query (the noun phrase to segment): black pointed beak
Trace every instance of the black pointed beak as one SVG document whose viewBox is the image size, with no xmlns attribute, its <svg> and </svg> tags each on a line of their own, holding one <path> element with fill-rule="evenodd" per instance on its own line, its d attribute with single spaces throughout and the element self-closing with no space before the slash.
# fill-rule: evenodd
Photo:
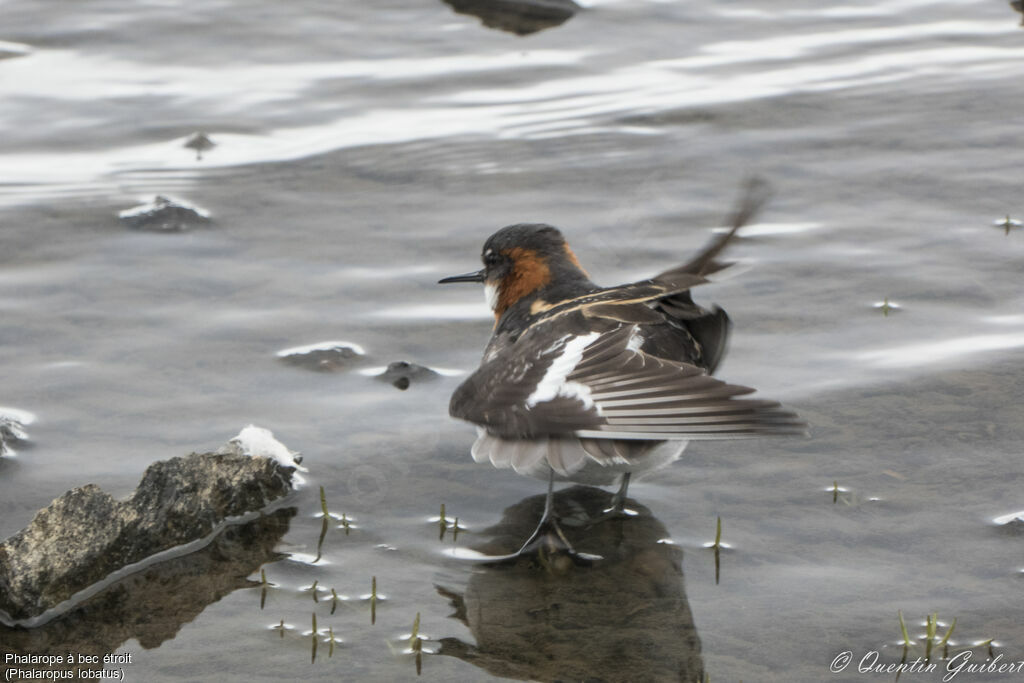
<svg viewBox="0 0 1024 683">
<path fill-rule="evenodd" d="M 443 284 L 459 282 L 466 282 L 483 283 L 485 280 L 485 270 L 479 270 L 481 271 L 472 272 L 444 278 L 438 281 L 438 284 Z"/>
</svg>

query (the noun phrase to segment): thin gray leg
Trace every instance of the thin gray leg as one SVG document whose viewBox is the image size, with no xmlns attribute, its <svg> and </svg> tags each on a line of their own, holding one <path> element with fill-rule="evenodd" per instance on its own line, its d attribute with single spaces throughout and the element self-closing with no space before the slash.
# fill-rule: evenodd
<svg viewBox="0 0 1024 683">
<path fill-rule="evenodd" d="M 624 509 L 631 473 L 627 472 L 623 474 L 621 485 L 619 489 L 612 499 L 612 505 L 607 512 L 612 513 L 622 513 Z"/>
<path fill-rule="evenodd" d="M 534 545 L 537 540 L 549 531 L 554 531 L 569 553 L 574 553 L 572 546 L 559 526 L 553 508 L 554 469 L 550 469 L 549 484 L 543 514 L 536 528 L 529 538 L 515 555 L 521 555 Z"/>
</svg>

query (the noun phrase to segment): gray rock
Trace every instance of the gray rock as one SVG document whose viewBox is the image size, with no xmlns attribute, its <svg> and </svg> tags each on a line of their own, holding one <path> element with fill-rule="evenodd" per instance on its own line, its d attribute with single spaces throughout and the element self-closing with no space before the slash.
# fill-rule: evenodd
<svg viewBox="0 0 1024 683">
<path fill-rule="evenodd" d="M 1024 511 L 1020 511 L 995 518 L 993 521 L 996 526 L 1004 532 L 1017 536 L 1024 535 Z"/>
<path fill-rule="evenodd" d="M 439 378 L 440 374 L 430 368 L 406 361 L 397 361 L 389 364 L 387 368 L 383 373 L 376 375 L 377 379 L 387 382 L 401 390 L 407 390 L 413 381 L 418 382 Z"/>
<path fill-rule="evenodd" d="M 133 229 L 160 232 L 182 232 L 197 227 L 204 226 L 210 223 L 210 214 L 204 210 L 181 201 L 162 196 L 156 196 L 152 203 L 141 205 L 122 211 L 118 214 L 121 221 Z"/>
<path fill-rule="evenodd" d="M 277 510 L 245 524 L 228 526 L 204 549 L 161 562 L 117 581 L 57 619 L 35 629 L 11 628 L 0 625 L 0 653 L 12 652 L 19 654 L 73 652 L 101 656 L 115 651 L 130 639 L 135 639 L 144 649 L 154 648 L 175 637 L 182 625 L 193 621 L 207 606 L 240 589 L 257 588 L 260 584 L 249 579 L 263 565 L 283 558 L 274 549 L 288 529 L 297 509 L 289 507 Z M 53 670 L 97 669 L 95 665 L 79 665 L 75 661 L 66 667 L 54 666 Z M 251 596 L 254 603 L 259 600 L 257 591 Z"/>
<path fill-rule="evenodd" d="M 560 25 L 575 15 L 582 8 L 571 0 L 442 0 L 458 13 L 478 17 L 485 26 L 520 35 L 527 35 L 548 28 Z"/>
<path fill-rule="evenodd" d="M 294 469 L 269 458 L 238 455 L 205 453 L 156 462 L 147 469 L 133 496 L 119 502 L 92 483 L 67 492 L 38 513 L 26 528 L 0 544 L 0 621 L 32 626 L 44 623 L 93 593 L 115 572 L 126 574 L 143 567 L 129 567 L 168 550 L 209 541 L 212 534 L 225 524 L 242 520 L 235 519 L 258 511 L 291 492 Z"/>
<path fill-rule="evenodd" d="M 23 411 L 15 411 L 11 409 L 0 408 L 0 456 L 7 456 L 15 453 L 10 444 L 21 441 L 26 441 L 29 437 L 24 427 L 33 421 L 34 417 Z"/>
<path fill-rule="evenodd" d="M 32 51 L 30 46 L 23 44 L 4 41 L 0 41 L 0 59 L 28 56 Z"/>
<path fill-rule="evenodd" d="M 332 372 L 347 369 L 357 362 L 366 352 L 357 344 L 341 341 L 326 341 L 299 347 L 290 348 L 279 351 L 275 354 L 281 361 L 291 365 L 321 372 Z"/>
</svg>

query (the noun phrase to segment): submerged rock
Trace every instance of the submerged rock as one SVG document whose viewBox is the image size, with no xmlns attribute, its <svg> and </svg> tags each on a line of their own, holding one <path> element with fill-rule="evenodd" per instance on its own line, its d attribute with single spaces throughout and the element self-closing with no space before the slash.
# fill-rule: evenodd
<svg viewBox="0 0 1024 683">
<path fill-rule="evenodd" d="M 209 212 L 181 201 L 162 196 L 156 196 L 150 204 L 144 204 L 122 211 L 118 215 L 123 222 L 133 229 L 160 232 L 183 232 L 196 227 L 204 226 L 210 223 L 210 216 Z"/>
<path fill-rule="evenodd" d="M 413 381 L 420 382 L 438 378 L 441 374 L 430 368 L 406 361 L 397 361 L 389 364 L 384 372 L 374 375 L 377 379 L 387 382 L 401 390 L 407 390 Z"/>
<path fill-rule="evenodd" d="M 350 342 L 340 341 L 326 341 L 303 346 L 285 349 L 277 352 L 276 356 L 285 363 L 312 370 L 324 372 L 332 372 L 350 367 L 355 359 L 365 355 L 364 349 L 358 345 Z"/>
<path fill-rule="evenodd" d="M 0 41 L 0 59 L 28 56 L 31 52 L 31 47 L 24 44 L 5 41 Z"/>
<path fill-rule="evenodd" d="M 29 626 L 41 625 L 103 589 L 108 582 L 143 568 L 159 554 L 170 550 L 191 551 L 206 544 L 227 524 L 240 523 L 292 491 L 295 468 L 283 465 L 275 459 L 226 453 L 194 454 L 154 463 L 146 471 L 136 491 L 127 499 L 118 501 L 92 483 L 67 492 L 37 514 L 27 527 L 0 545 L 0 622 Z"/>
<path fill-rule="evenodd" d="M 1019 535 L 1024 534 L 1024 511 L 1020 511 L 998 517 L 993 519 L 993 523 L 1004 530 L 1015 535 Z"/>
<path fill-rule="evenodd" d="M 396 361 L 385 367 L 372 367 L 359 370 L 360 374 L 391 384 L 401 390 L 406 390 L 413 384 L 433 380 L 443 376 L 450 377 L 462 375 L 464 371 L 442 368 L 431 368 L 407 361 Z"/>
<path fill-rule="evenodd" d="M 442 0 L 453 8 L 455 12 L 478 17 L 485 26 L 521 35 L 526 35 L 548 28 L 560 25 L 575 15 L 582 8 L 571 0 Z"/>
<path fill-rule="evenodd" d="M 10 444 L 17 442 L 27 441 L 29 437 L 24 427 L 35 421 L 35 416 L 26 411 L 12 408 L 0 407 L 0 456 L 7 456 L 16 454 Z"/>
</svg>

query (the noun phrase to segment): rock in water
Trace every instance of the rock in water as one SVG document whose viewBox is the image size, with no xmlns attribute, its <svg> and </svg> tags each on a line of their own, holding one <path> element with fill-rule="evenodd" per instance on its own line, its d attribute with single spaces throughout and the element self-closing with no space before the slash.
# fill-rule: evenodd
<svg viewBox="0 0 1024 683">
<path fill-rule="evenodd" d="M 282 361 L 292 365 L 316 371 L 329 372 L 340 370 L 349 367 L 359 358 L 365 355 L 365 350 L 357 344 L 343 341 L 326 341 L 313 344 L 285 349 L 277 352 L 276 356 Z"/>
<path fill-rule="evenodd" d="M 1024 511 L 1021 511 L 997 517 L 992 521 L 1003 530 L 1014 535 L 1024 535 Z"/>
<path fill-rule="evenodd" d="M 28 440 L 28 435 L 24 428 L 35 421 L 35 416 L 27 411 L 12 408 L 0 407 L 0 456 L 14 455 L 15 451 L 9 445 L 14 442 L 23 442 Z"/>
<path fill-rule="evenodd" d="M 152 202 L 121 211 L 118 215 L 121 221 L 133 229 L 160 232 L 183 232 L 195 227 L 210 224 L 210 216 L 209 212 L 181 201 L 162 196 L 156 196 Z"/>
<path fill-rule="evenodd" d="M 176 636 L 183 625 L 192 621 L 208 606 L 236 590 L 260 585 L 250 579 L 264 564 L 282 559 L 285 555 L 276 552 L 275 547 L 287 532 L 291 520 L 297 512 L 294 507 L 283 507 L 245 524 L 231 525 L 201 550 L 167 560 L 113 582 L 101 592 L 45 625 L 32 629 L 0 627 L 0 655 L 10 651 L 22 654 L 65 651 L 102 656 L 120 649 L 128 639 L 135 639 L 145 650 L 157 647 Z M 74 671 L 70 678 L 80 679 L 89 677 L 78 672 L 84 669 L 95 669 L 96 665 L 71 661 L 66 667 L 54 666 L 51 670 Z"/>
<path fill-rule="evenodd" d="M 401 390 L 407 390 L 413 381 L 418 382 L 438 378 L 440 374 L 430 368 L 406 361 L 397 361 L 389 364 L 385 372 L 375 376 L 382 381 L 386 381 Z"/>
<path fill-rule="evenodd" d="M 377 379 L 379 381 L 386 382 L 401 390 L 407 390 L 412 384 L 435 380 L 443 376 L 450 377 L 462 375 L 464 371 L 445 368 L 433 367 L 428 367 L 409 361 L 396 361 L 391 363 L 386 367 L 373 367 L 359 370 L 359 374 Z"/>
<path fill-rule="evenodd" d="M 527 35 L 548 28 L 560 25 L 575 15 L 582 8 L 571 0 L 443 0 L 458 13 L 476 16 L 488 27 L 521 35 Z"/>
<path fill-rule="evenodd" d="M 43 624 L 105 587 L 107 579 L 121 577 L 146 566 L 156 555 L 170 550 L 191 551 L 210 541 L 227 524 L 244 521 L 292 491 L 295 468 L 285 466 L 273 459 L 235 454 L 204 453 L 154 463 L 146 471 L 136 491 L 126 500 L 118 501 L 92 483 L 67 492 L 37 514 L 27 527 L 0 545 L 0 621 L 31 627 Z"/>
<path fill-rule="evenodd" d="M 22 57 L 31 54 L 32 50 L 30 46 L 23 44 L 4 41 L 0 41 L 0 59 L 3 59 L 15 57 Z"/>
</svg>

